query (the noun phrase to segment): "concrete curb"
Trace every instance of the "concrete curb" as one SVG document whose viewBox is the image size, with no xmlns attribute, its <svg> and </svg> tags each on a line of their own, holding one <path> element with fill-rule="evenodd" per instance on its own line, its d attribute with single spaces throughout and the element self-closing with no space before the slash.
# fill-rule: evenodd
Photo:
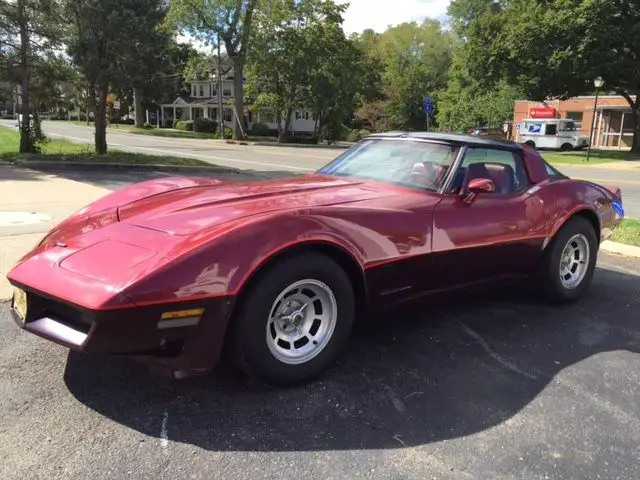
<svg viewBox="0 0 640 480">
<path fill-rule="evenodd" d="M 620 255 L 630 257 L 636 258 L 640 258 L 640 247 L 636 246 L 628 245 L 620 243 L 607 240 L 601 244 L 600 249 L 608 253 Z"/>
<path fill-rule="evenodd" d="M 231 174 L 241 174 L 242 170 L 229 167 L 225 167 L 214 165 L 209 166 L 187 165 L 144 164 L 138 164 L 99 162 L 77 162 L 55 161 L 43 161 L 36 160 L 32 161 L 21 161 L 0 163 L 0 167 L 5 166 L 28 168 L 45 171 L 64 170 L 118 170 L 141 171 L 166 171 L 180 173 L 195 173 L 202 172 L 211 173 L 213 172 Z"/>
</svg>

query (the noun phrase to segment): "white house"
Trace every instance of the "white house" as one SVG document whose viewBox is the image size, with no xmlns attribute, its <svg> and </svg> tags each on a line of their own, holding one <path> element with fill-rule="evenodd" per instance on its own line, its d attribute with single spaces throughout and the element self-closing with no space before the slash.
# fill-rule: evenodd
<svg viewBox="0 0 640 480">
<path fill-rule="evenodd" d="M 218 121 L 218 84 L 216 76 L 206 79 L 199 79 L 190 81 L 191 89 L 190 96 L 186 99 L 179 97 L 170 104 L 162 104 L 161 109 L 161 124 L 165 127 L 173 127 L 174 121 L 187 120 L 193 120 L 200 117 L 210 118 Z M 234 111 L 233 106 L 234 95 L 233 69 L 226 74 L 222 76 L 222 97 L 225 125 L 232 128 Z M 303 109 L 293 113 L 290 124 L 291 133 L 313 133 L 315 126 L 315 118 L 310 110 Z M 250 129 L 254 123 L 263 123 L 275 131 L 278 127 L 274 116 L 264 112 L 252 112 L 249 105 L 245 105 L 245 115 Z"/>
</svg>

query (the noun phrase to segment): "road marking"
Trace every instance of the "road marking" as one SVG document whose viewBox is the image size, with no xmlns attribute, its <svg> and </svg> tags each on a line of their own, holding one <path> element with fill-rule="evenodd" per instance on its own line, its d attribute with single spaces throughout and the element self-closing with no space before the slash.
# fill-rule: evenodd
<svg viewBox="0 0 640 480">
<path fill-rule="evenodd" d="M 158 152 L 166 155 L 170 154 L 184 158 L 197 158 L 219 160 L 229 162 L 233 162 L 241 164 L 264 166 L 282 168 L 286 170 L 292 170 L 312 172 L 316 171 L 317 169 L 293 166 L 291 165 L 251 161 L 211 155 L 190 154 L 186 154 L 182 152 L 165 149 L 152 148 L 148 147 L 140 147 L 115 143 L 110 143 L 111 146 L 128 148 L 131 149 Z M 49 133 L 49 135 L 80 141 L 83 143 L 92 143 L 92 141 L 82 138 L 59 134 Z"/>
<path fill-rule="evenodd" d="M 161 447 L 166 450 L 167 449 L 169 444 L 168 437 L 168 412 L 165 408 L 163 415 L 163 419 L 162 420 L 160 436 L 161 440 Z"/>
</svg>

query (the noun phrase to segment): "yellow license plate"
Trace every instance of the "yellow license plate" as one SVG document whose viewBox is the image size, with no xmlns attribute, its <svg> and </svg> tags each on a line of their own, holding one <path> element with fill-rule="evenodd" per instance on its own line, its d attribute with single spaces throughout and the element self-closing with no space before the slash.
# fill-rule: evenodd
<svg viewBox="0 0 640 480">
<path fill-rule="evenodd" d="M 26 294 L 23 290 L 19 289 L 15 289 L 13 297 L 13 308 L 22 320 L 23 322 L 26 318 L 27 312 L 27 298 Z"/>
</svg>

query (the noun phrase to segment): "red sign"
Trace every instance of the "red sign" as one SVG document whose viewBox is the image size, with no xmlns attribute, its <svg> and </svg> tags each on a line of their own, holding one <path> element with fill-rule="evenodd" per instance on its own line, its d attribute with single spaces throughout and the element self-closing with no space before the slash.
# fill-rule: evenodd
<svg viewBox="0 0 640 480">
<path fill-rule="evenodd" d="M 557 118 L 557 109 L 552 107 L 536 107 L 531 109 L 530 110 L 530 118 Z"/>
</svg>

